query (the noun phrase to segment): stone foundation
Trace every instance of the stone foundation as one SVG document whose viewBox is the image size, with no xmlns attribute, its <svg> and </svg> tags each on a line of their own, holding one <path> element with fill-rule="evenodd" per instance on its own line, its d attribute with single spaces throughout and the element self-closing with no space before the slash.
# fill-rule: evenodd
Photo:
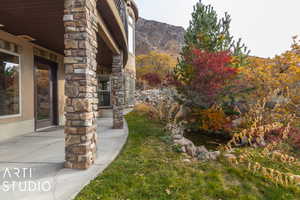
<svg viewBox="0 0 300 200">
<path fill-rule="evenodd" d="M 135 72 L 127 70 L 124 74 L 124 87 L 125 101 L 124 103 L 126 108 L 133 107 L 135 104 L 135 87 L 136 81 Z"/>
<path fill-rule="evenodd" d="M 113 114 L 113 128 L 116 129 L 122 129 L 124 125 L 123 117 L 124 101 L 124 83 L 123 78 L 124 80 L 123 63 L 123 54 L 121 53 L 120 55 L 116 55 L 113 57 L 112 72 L 111 80 L 112 86 L 112 94 Z"/>
<path fill-rule="evenodd" d="M 65 138 L 65 167 L 79 169 L 87 169 L 95 162 L 96 156 L 96 143 L 97 139 L 96 128 L 96 119 L 98 107 L 96 71 L 97 66 L 96 57 L 98 47 L 97 38 L 97 33 L 98 29 L 96 17 L 97 17 L 96 0 L 65 0 L 64 22 L 65 30 L 65 57 L 64 61 L 65 65 L 65 85 L 66 105 L 65 109 L 66 115 Z"/>
</svg>

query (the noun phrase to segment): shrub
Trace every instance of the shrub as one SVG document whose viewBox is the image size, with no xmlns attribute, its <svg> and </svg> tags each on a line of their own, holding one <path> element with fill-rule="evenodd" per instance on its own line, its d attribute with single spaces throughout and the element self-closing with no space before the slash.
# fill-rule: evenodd
<svg viewBox="0 0 300 200">
<path fill-rule="evenodd" d="M 191 54 L 185 56 L 184 58 L 185 60 L 186 70 L 184 71 L 179 70 L 175 71 L 175 78 L 178 82 L 177 87 L 180 92 L 185 94 L 193 100 L 193 104 L 199 106 L 203 108 L 209 108 L 212 104 L 216 103 L 218 99 L 229 87 L 229 85 L 233 83 L 232 80 L 236 77 L 237 73 L 237 69 L 230 67 L 230 63 L 232 59 L 230 52 L 226 51 L 218 52 L 208 52 L 198 49 L 194 49 Z"/>
<path fill-rule="evenodd" d="M 138 112 L 136 113 L 143 115 L 147 115 L 149 118 L 157 120 L 159 119 L 159 113 L 157 109 L 152 106 L 148 104 L 139 104 L 134 107 L 134 112 Z"/>
<path fill-rule="evenodd" d="M 289 141 L 292 146 L 297 149 L 300 149 L 300 132 L 299 128 L 292 128 L 289 134 Z"/>
<path fill-rule="evenodd" d="M 256 104 L 252 105 L 250 109 L 247 113 L 243 115 L 243 123 L 242 130 L 237 130 L 237 133 L 234 134 L 232 140 L 228 143 L 227 147 L 231 148 L 233 146 L 239 145 L 242 143 L 246 143 L 250 145 L 265 145 L 265 141 L 271 143 L 272 148 L 278 144 L 287 140 L 288 136 L 292 129 L 291 125 L 295 119 L 295 115 L 285 111 L 287 106 L 288 107 L 291 101 L 288 97 L 288 93 L 279 93 L 288 100 L 284 101 L 278 102 L 274 104 L 270 103 L 274 97 L 274 94 L 278 94 L 280 90 L 276 90 L 271 92 L 265 97 L 258 99 Z"/>
<path fill-rule="evenodd" d="M 154 72 L 150 73 L 148 73 L 142 76 L 142 80 L 145 80 L 150 86 L 155 87 L 161 85 L 162 81 L 159 75 L 160 74 L 158 74 Z"/>
<path fill-rule="evenodd" d="M 223 110 L 220 106 L 214 106 L 210 108 L 202 110 L 202 109 L 197 110 L 194 114 L 194 115 L 198 120 L 197 119 L 197 124 L 199 124 L 199 128 L 206 131 L 220 132 L 218 131 L 225 132 L 230 132 L 231 126 L 231 120 L 229 120 Z"/>
</svg>

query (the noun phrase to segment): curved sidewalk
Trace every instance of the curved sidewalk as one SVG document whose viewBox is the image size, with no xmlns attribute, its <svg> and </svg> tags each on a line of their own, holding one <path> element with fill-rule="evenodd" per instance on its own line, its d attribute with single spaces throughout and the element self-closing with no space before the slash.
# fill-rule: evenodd
<svg viewBox="0 0 300 200">
<path fill-rule="evenodd" d="M 125 122 L 125 129 L 117 130 L 112 129 L 112 118 L 103 118 L 98 120 L 98 150 L 96 163 L 89 170 L 78 170 L 66 169 L 63 167 L 64 161 L 64 132 L 62 129 L 50 132 L 45 132 L 33 133 L 11 139 L 0 143 L 0 199 L 7 200 L 71 200 L 80 192 L 82 188 L 102 172 L 118 155 L 126 142 L 128 135 L 128 128 Z"/>
</svg>

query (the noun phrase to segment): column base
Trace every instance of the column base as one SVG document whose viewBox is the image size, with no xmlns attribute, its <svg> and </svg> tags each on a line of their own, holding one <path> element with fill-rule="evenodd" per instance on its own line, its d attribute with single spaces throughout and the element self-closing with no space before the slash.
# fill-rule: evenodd
<svg viewBox="0 0 300 200">
<path fill-rule="evenodd" d="M 113 129 L 123 129 L 124 127 L 124 120 L 123 119 L 121 120 L 116 120 L 114 119 L 113 125 Z"/>
<path fill-rule="evenodd" d="M 91 167 L 94 163 L 92 162 L 93 163 L 83 162 L 76 162 L 72 163 L 74 162 L 65 161 L 64 166 L 66 168 L 72 169 L 85 170 Z"/>
</svg>

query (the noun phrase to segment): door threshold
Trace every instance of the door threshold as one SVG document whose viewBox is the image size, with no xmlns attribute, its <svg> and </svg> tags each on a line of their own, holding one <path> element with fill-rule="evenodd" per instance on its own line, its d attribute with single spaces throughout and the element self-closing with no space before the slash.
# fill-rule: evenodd
<svg viewBox="0 0 300 200">
<path fill-rule="evenodd" d="M 54 129 L 57 129 L 59 126 L 54 125 L 52 126 L 42 128 L 36 129 L 35 132 L 47 132 Z"/>
<path fill-rule="evenodd" d="M 111 109 L 114 107 L 110 106 L 100 106 L 98 109 L 102 110 Z"/>
</svg>

